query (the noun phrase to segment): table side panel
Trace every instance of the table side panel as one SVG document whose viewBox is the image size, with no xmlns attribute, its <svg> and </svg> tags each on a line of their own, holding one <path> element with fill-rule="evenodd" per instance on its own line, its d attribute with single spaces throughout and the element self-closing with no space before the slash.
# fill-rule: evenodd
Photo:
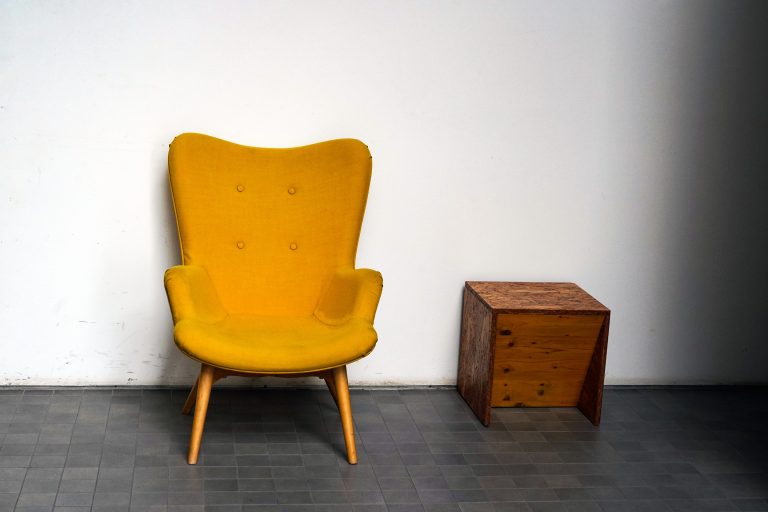
<svg viewBox="0 0 768 512">
<path fill-rule="evenodd" d="M 465 287 L 464 293 L 461 329 L 459 362 L 457 383 L 459 392 L 482 423 L 487 426 L 490 422 L 490 406 L 493 353 L 493 312 L 469 289 Z"/>
<path fill-rule="evenodd" d="M 603 322 L 603 315 L 498 314 L 496 320 L 495 360 L 493 370 L 493 387 L 491 401 L 491 406 L 531 406 L 548 407 L 577 405 Z"/>
<path fill-rule="evenodd" d="M 607 349 L 610 321 L 610 311 L 603 316 L 603 321 L 592 358 L 582 388 L 580 397 L 577 406 L 588 419 L 596 426 L 600 424 L 604 383 L 605 368 L 607 356 Z"/>
</svg>

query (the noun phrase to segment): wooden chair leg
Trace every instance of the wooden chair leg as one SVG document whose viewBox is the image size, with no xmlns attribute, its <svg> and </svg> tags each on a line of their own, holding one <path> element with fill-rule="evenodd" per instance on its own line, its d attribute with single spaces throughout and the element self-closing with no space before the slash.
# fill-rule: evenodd
<svg viewBox="0 0 768 512">
<path fill-rule="evenodd" d="M 188 463 L 193 465 L 197 464 L 209 399 L 214 378 L 214 368 L 203 363 L 197 383 L 197 391 L 194 417 L 188 455 Z"/>
<path fill-rule="evenodd" d="M 333 379 L 337 401 L 340 413 L 345 442 L 347 450 L 347 456 L 349 464 L 357 464 L 357 458 L 354 431 L 346 368 L 344 365 L 333 369 Z"/>
<path fill-rule="evenodd" d="M 197 396 L 197 392 L 199 377 L 194 381 L 195 382 L 186 400 L 182 409 L 182 414 L 187 415 L 191 413 L 194 407 L 196 400 Z"/>
<path fill-rule="evenodd" d="M 339 406 L 336 389 L 333 379 L 334 379 L 333 373 L 330 372 L 325 376 L 323 378 L 326 384 L 332 397 L 338 408 Z"/>
</svg>

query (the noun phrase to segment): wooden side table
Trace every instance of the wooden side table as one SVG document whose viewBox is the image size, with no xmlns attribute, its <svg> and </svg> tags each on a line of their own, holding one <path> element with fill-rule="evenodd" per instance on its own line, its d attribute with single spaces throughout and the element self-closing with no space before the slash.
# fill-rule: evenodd
<svg viewBox="0 0 768 512">
<path fill-rule="evenodd" d="M 577 406 L 595 426 L 600 422 L 610 311 L 574 283 L 466 282 L 464 293 L 458 376 L 458 391 L 484 425 L 490 424 L 491 407 L 546 407 Z"/>
</svg>

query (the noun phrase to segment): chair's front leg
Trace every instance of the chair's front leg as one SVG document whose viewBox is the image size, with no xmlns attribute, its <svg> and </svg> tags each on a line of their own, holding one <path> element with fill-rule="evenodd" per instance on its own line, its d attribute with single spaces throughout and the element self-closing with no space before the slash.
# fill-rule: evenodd
<svg viewBox="0 0 768 512">
<path fill-rule="evenodd" d="M 347 376 L 346 366 L 342 366 L 333 369 L 333 380 L 336 398 L 340 414 L 347 453 L 348 462 L 351 464 L 357 464 L 357 458 L 353 422 Z"/>
<path fill-rule="evenodd" d="M 197 392 L 194 417 L 188 455 L 188 464 L 197 464 L 205 420 L 211 389 L 214 379 L 214 368 L 203 363 L 197 383 Z"/>
</svg>

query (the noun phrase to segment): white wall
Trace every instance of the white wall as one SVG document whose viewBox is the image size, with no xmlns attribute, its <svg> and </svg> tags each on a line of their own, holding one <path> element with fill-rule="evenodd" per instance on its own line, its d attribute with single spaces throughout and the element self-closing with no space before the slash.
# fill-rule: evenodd
<svg viewBox="0 0 768 512">
<path fill-rule="evenodd" d="M 356 384 L 445 384 L 455 382 L 461 290 L 465 280 L 565 280 L 577 282 L 613 310 L 607 383 L 664 383 L 767 382 L 768 347 L 763 333 L 766 231 L 766 49 L 758 3 L 656 2 L 380 1 L 184 1 L 29 2 L 0 1 L 0 384 L 189 384 L 197 367 L 175 349 L 162 281 L 163 270 L 179 261 L 166 180 L 166 146 L 178 132 L 198 131 L 252 146 L 293 146 L 342 136 L 364 139 L 374 155 L 374 175 L 357 263 L 383 271 L 385 290 L 376 323 L 381 342 L 373 354 L 350 368 Z"/>
</svg>

